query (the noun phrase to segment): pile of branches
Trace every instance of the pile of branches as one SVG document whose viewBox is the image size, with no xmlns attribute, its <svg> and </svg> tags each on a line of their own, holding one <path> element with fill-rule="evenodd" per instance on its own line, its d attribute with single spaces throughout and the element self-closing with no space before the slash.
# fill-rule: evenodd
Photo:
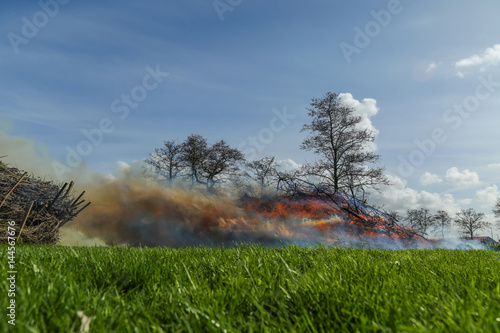
<svg viewBox="0 0 500 333">
<path fill-rule="evenodd" d="M 84 191 L 76 197 L 73 190 L 73 182 L 58 185 L 51 181 L 47 181 L 28 174 L 18 169 L 10 167 L 0 161 L 0 243 L 6 243 L 8 238 L 7 230 L 9 221 L 15 221 L 16 238 L 26 243 L 33 243 L 52 244 L 57 242 L 59 237 L 59 228 L 72 220 L 84 209 L 91 204 L 83 199 Z"/>
<path fill-rule="evenodd" d="M 355 221 L 357 224 L 373 230 L 390 237 L 397 237 L 405 242 L 408 246 L 415 242 L 428 242 L 423 236 L 411 229 L 400 226 L 398 220 L 392 216 L 375 208 L 370 206 L 366 203 L 344 193 L 336 192 L 332 192 L 327 190 L 316 188 L 312 195 L 330 204 L 334 204 L 344 212 L 349 219 Z"/>
<path fill-rule="evenodd" d="M 333 192 L 323 188 L 311 186 L 308 192 L 302 191 L 296 191 L 290 196 L 260 199 L 254 199 L 245 196 L 241 200 L 248 209 L 257 211 L 266 216 L 271 215 L 281 203 L 285 206 L 280 209 L 280 213 L 285 218 L 304 213 L 310 218 L 315 219 L 319 219 L 323 217 L 335 215 L 345 221 L 354 223 L 346 225 L 351 235 L 361 235 L 366 232 L 371 232 L 375 235 L 385 236 L 390 239 L 398 239 L 406 248 L 420 242 L 424 243 L 428 242 L 423 236 L 411 229 L 400 226 L 398 221 L 394 217 L 371 206 L 344 193 L 337 192 Z"/>
</svg>

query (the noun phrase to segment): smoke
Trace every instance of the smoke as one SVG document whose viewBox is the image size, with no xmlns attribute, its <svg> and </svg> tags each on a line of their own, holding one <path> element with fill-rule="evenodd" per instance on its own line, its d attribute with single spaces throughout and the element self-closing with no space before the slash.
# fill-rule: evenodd
<svg viewBox="0 0 500 333">
<path fill-rule="evenodd" d="M 102 244 L 101 240 L 108 244 L 116 243 L 121 244 L 160 246 L 184 246 L 188 245 L 225 243 L 233 241 L 261 241 L 267 243 L 278 242 L 277 226 L 267 227 L 259 221 L 250 219 L 242 209 L 231 199 L 210 197 L 180 189 L 166 189 L 150 183 L 141 177 L 141 168 L 134 164 L 130 166 L 123 162 L 119 162 L 117 176 L 92 173 L 85 164 L 65 175 L 65 179 L 59 179 L 53 167 L 54 160 L 46 146 L 39 144 L 28 138 L 10 135 L 0 130 L 0 154 L 2 162 L 40 177 L 60 183 L 73 180 L 76 184 L 75 191 L 80 192 L 85 189 L 84 199 L 93 203 L 74 220 L 61 229 L 60 244 L 75 245 Z"/>
<path fill-rule="evenodd" d="M 486 246 L 480 242 L 476 240 L 464 240 L 460 238 L 458 236 L 454 238 L 449 238 L 442 240 L 435 246 L 436 248 L 449 249 L 472 250 L 482 250 L 486 249 Z"/>
<path fill-rule="evenodd" d="M 277 243 L 281 240 L 287 240 L 286 233 L 280 231 L 279 225 L 268 224 L 249 216 L 236 201 L 229 198 L 212 197 L 182 189 L 163 188 L 137 179 L 128 178 L 113 180 L 103 185 L 94 185 L 89 188 L 88 197 L 94 202 L 87 210 L 81 213 L 75 222 L 75 228 L 84 231 L 87 236 L 100 238 L 108 244 L 121 244 L 178 247 L 196 245 L 228 244 L 234 242 L 258 242 L 270 245 Z"/>
<path fill-rule="evenodd" d="M 50 159 L 48 156 L 47 148 L 42 145 L 37 145 L 31 140 L 26 138 L 10 136 L 4 132 L 0 132 L 0 156 L 5 156 L 1 158 L 3 162 L 11 164 L 15 167 L 20 168 L 29 172 L 38 174 L 42 173 L 47 175 L 51 174 Z"/>
<path fill-rule="evenodd" d="M 79 231 L 72 227 L 68 226 L 63 226 L 65 227 L 60 228 L 59 245 L 70 246 L 102 246 L 107 245 L 103 241 L 98 238 L 90 238 L 80 231 Z"/>
<path fill-rule="evenodd" d="M 60 179 L 60 175 L 57 175 L 53 167 L 53 162 L 57 160 L 50 155 L 48 147 L 42 144 L 36 144 L 32 139 L 16 136 L 12 136 L 0 130 L 0 155 L 2 162 L 26 171 L 32 174 L 51 179 L 58 182 L 74 180 L 81 183 L 90 181 L 93 176 L 87 164 L 83 163 L 78 167 L 65 174 L 63 179 Z"/>
<path fill-rule="evenodd" d="M 109 180 L 105 183 L 102 179 L 89 186 L 87 197 L 94 203 L 79 216 L 72 226 L 91 238 L 100 239 L 107 244 L 127 244 L 132 245 L 178 247 L 205 245 L 231 245 L 237 242 L 249 242 L 262 244 L 268 246 L 278 246 L 284 243 L 294 243 L 304 245 L 318 244 L 354 247 L 366 247 L 391 249 L 400 248 L 425 248 L 478 249 L 485 248 L 481 243 L 465 242 L 458 239 L 448 239 L 443 242 L 428 241 L 406 229 L 389 223 L 383 219 L 372 217 L 357 218 L 346 213 L 337 207 L 314 198 L 265 200 L 247 199 L 238 200 L 227 196 L 212 196 L 180 188 L 166 188 L 150 183 L 136 175 L 124 172 L 119 179 Z"/>
<path fill-rule="evenodd" d="M 272 246 L 277 246 L 286 242 L 307 245 L 315 244 L 391 248 L 405 248 L 409 243 L 422 241 L 421 237 L 414 236 L 398 226 L 390 225 L 379 218 L 367 221 L 348 214 L 340 208 L 314 197 L 290 199 L 281 198 L 260 200 L 247 198 L 239 200 L 229 196 L 212 196 L 180 188 L 166 188 L 147 182 L 136 175 L 124 173 L 119 179 L 97 181 L 92 185 L 88 185 L 86 196 L 93 204 L 79 216 L 72 226 L 85 233 L 88 237 L 101 239 L 107 244 L 126 244 L 133 245 L 179 247 L 201 245 L 229 245 L 242 242 L 249 242 Z"/>
</svg>

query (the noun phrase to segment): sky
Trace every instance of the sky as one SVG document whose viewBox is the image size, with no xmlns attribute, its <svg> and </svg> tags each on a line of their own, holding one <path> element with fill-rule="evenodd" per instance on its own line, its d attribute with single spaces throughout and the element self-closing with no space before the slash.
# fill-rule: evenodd
<svg viewBox="0 0 500 333">
<path fill-rule="evenodd" d="M 489 214 L 500 192 L 500 22 L 498 18 L 500 3 L 493 1 L 460 2 L 452 1 L 327 1 L 195 0 L 107 1 L 50 0 L 32 1 L 3 0 L 0 9 L 0 152 L 9 162 L 26 169 L 39 168 L 50 159 L 43 172 L 58 175 L 74 175 L 83 166 L 101 174 L 116 173 L 120 166 L 138 164 L 166 140 L 184 140 L 189 134 L 200 134 L 212 142 L 222 139 L 243 151 L 249 160 L 272 155 L 290 167 L 315 160 L 314 154 L 298 149 L 306 134 L 299 129 L 309 121 L 306 109 L 314 97 L 321 97 L 328 91 L 341 93 L 345 103 L 355 108 L 377 132 L 376 148 L 392 184 L 373 197 L 374 202 L 388 209 L 428 208 L 432 210 L 445 209 L 452 213 L 471 207 Z"/>
</svg>

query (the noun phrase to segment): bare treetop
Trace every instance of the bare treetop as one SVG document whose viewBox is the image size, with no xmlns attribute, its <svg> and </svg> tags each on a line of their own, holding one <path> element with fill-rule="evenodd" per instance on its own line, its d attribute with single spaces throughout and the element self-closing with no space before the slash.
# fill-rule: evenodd
<svg viewBox="0 0 500 333">
<path fill-rule="evenodd" d="M 197 134 L 192 134 L 183 142 L 178 145 L 174 140 L 164 141 L 164 147 L 155 149 L 155 152 L 144 162 L 153 168 L 154 174 L 162 176 L 172 185 L 175 178 L 180 176 L 190 182 L 190 187 L 193 188 L 195 184 L 201 184 L 206 186 L 207 190 L 213 191 L 216 183 L 223 181 L 224 177 L 228 176 L 239 169 L 238 164 L 244 161 L 244 156 L 237 148 L 231 148 L 223 139 L 209 146 L 205 138 Z"/>
<path fill-rule="evenodd" d="M 164 146 L 160 148 L 155 148 L 155 152 L 152 154 L 150 154 L 150 158 L 145 160 L 145 163 L 151 166 L 154 172 L 153 178 L 157 178 L 157 175 L 162 177 L 166 179 L 171 186 L 174 180 L 182 170 L 183 166 L 183 163 L 181 159 L 182 147 L 179 143 L 178 145 L 174 139 L 169 141 L 164 141 Z"/>
<path fill-rule="evenodd" d="M 493 215 L 494 213 L 495 218 L 500 218 L 500 197 L 498 197 L 493 210 Z"/>
<path fill-rule="evenodd" d="M 214 185 L 222 180 L 221 175 L 230 174 L 238 170 L 238 166 L 237 164 L 244 161 L 244 156 L 241 151 L 235 148 L 231 148 L 224 140 L 221 140 L 214 144 L 207 149 L 205 157 L 201 164 L 201 173 L 206 180 L 206 185 L 209 190 L 213 190 Z"/>
<path fill-rule="evenodd" d="M 497 229 L 499 229 L 500 231 L 500 197 L 498 197 L 494 207 L 493 210 L 494 217 L 497 219 L 496 223 Z"/>
<path fill-rule="evenodd" d="M 191 187 L 193 187 L 196 182 L 201 182 L 200 177 L 199 171 L 203 161 L 206 157 L 208 144 L 206 139 L 200 135 L 196 134 L 191 134 L 182 144 L 182 148 L 181 159 L 186 167 L 189 171 L 189 176 L 191 180 Z"/>
<path fill-rule="evenodd" d="M 383 168 L 369 166 L 379 162 L 380 156 L 369 150 L 370 145 L 375 139 L 375 133 L 370 129 L 361 127 L 363 118 L 354 114 L 356 110 L 343 104 L 341 99 L 337 93 L 328 92 L 323 98 L 313 98 L 307 114 L 312 118 L 311 124 L 305 124 L 301 131 L 307 131 L 310 135 L 302 142 L 301 149 L 315 152 L 319 158 L 315 164 L 309 165 L 308 173 L 320 180 L 322 186 L 328 187 L 335 192 L 343 192 L 359 198 L 364 199 L 366 190 L 370 188 L 377 189 L 379 185 L 388 184 L 388 180 L 383 174 Z"/>
<path fill-rule="evenodd" d="M 260 195 L 262 198 L 265 188 L 269 186 L 277 172 L 276 168 L 277 164 L 274 156 L 270 157 L 264 157 L 258 160 L 247 162 L 245 164 L 246 169 L 251 173 L 250 177 L 252 177 L 258 184 L 260 188 Z"/>
<path fill-rule="evenodd" d="M 490 224 L 484 220 L 485 213 L 476 212 L 473 208 L 469 208 L 461 211 L 456 216 L 454 222 L 460 229 L 464 234 L 471 238 L 473 238 L 476 231 L 487 228 Z"/>
</svg>

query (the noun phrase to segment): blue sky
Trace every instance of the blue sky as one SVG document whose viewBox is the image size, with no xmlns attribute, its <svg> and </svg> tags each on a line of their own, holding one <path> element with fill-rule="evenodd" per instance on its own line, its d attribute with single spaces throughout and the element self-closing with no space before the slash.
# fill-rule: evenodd
<svg viewBox="0 0 500 333">
<path fill-rule="evenodd" d="M 312 97 L 320 97 L 329 91 L 348 93 L 362 107 L 368 108 L 372 125 L 379 132 L 376 142 L 382 162 L 395 184 L 380 200 L 389 208 L 414 208 L 425 205 L 433 209 L 447 205 L 451 211 L 472 206 L 489 213 L 491 204 L 499 194 L 500 172 L 500 87 L 496 85 L 478 105 L 470 104 L 467 118 L 450 111 L 454 104 L 474 103 L 476 89 L 486 95 L 487 87 L 476 88 L 484 81 L 500 82 L 500 23 L 498 19 L 500 4 L 492 1 L 461 2 L 451 1 L 285 1 L 278 2 L 241 0 L 199 1 L 86 1 L 70 0 L 20 1 L 6 0 L 0 6 L 0 74 L 0 105 L 2 140 L 31 140 L 40 158 L 49 157 L 65 163 L 68 146 L 74 149 L 86 138 L 81 131 L 97 129 L 102 119 L 110 119 L 113 127 L 83 160 L 87 166 L 100 173 L 115 173 L 118 160 L 131 164 L 146 157 L 166 139 L 183 139 L 191 133 L 198 133 L 213 141 L 223 138 L 233 145 L 249 151 L 249 136 L 258 137 L 261 150 L 257 156 L 276 155 L 278 160 L 290 159 L 300 164 L 315 157 L 298 148 L 305 134 L 298 131 L 308 121 L 306 109 Z M 410 172 L 401 172 L 401 158 L 419 157 L 416 140 L 427 143 L 435 129 L 441 129 L 446 140 L 437 144 Z M 134 90 L 141 99 L 124 119 L 111 106 L 113 102 Z M 152 89 L 141 95 L 148 67 L 169 73 Z M 274 122 L 279 131 L 268 132 L 274 117 L 283 111 L 291 115 L 285 123 Z M 340 46 L 348 44 L 357 51 L 347 56 Z M 31 23 L 37 32 L 28 30 Z"/>
</svg>

